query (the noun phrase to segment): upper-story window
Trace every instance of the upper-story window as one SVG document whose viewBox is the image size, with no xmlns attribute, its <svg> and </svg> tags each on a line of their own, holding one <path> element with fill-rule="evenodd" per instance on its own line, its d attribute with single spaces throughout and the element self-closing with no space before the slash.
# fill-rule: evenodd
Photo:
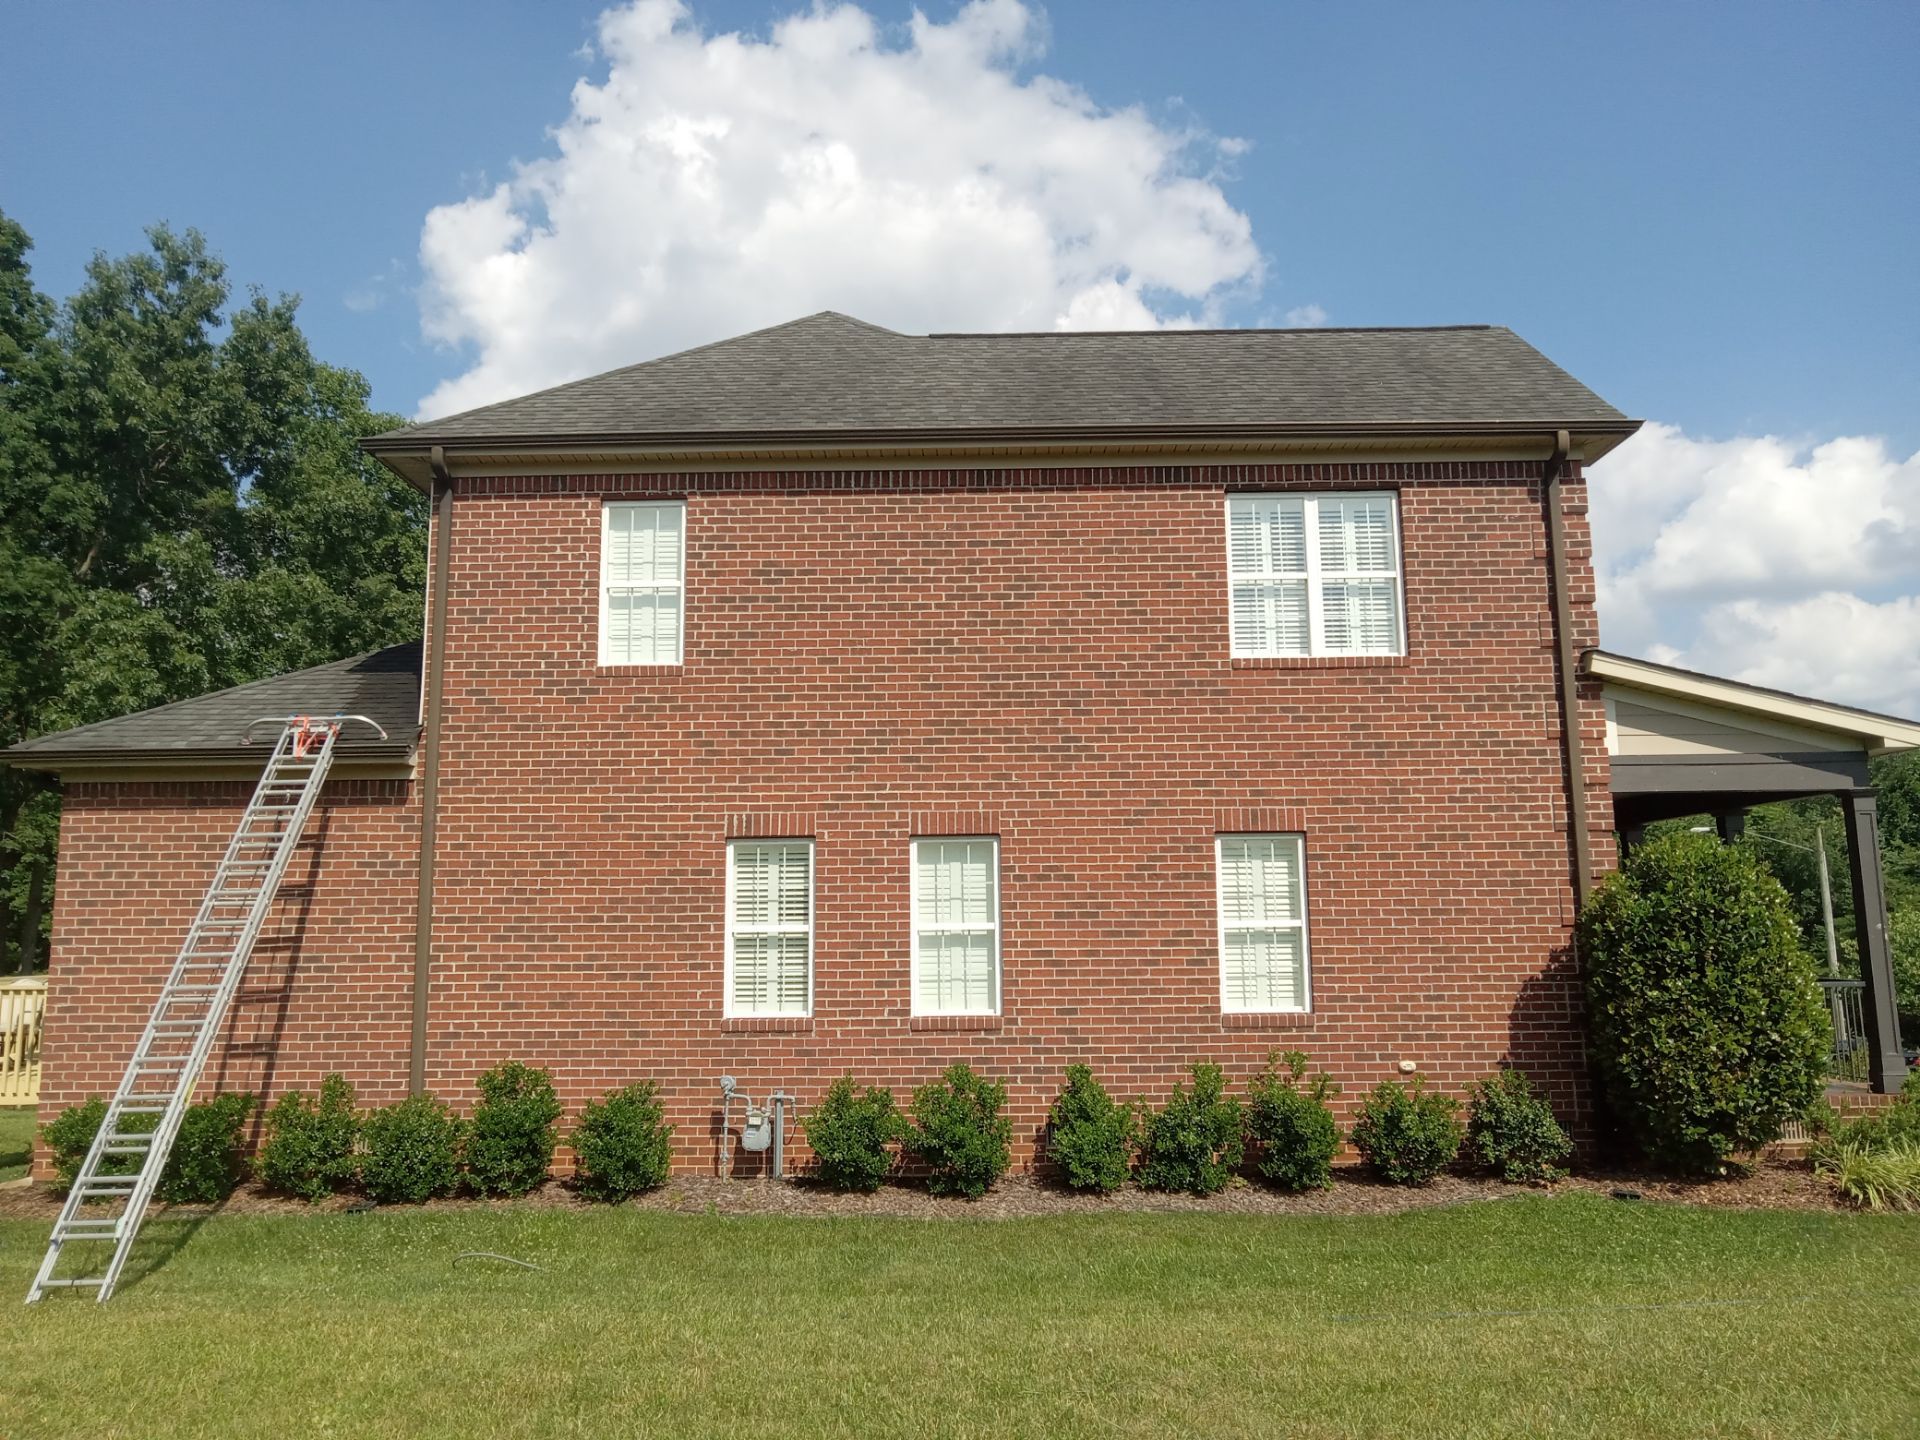
<svg viewBox="0 0 1920 1440">
<path fill-rule="evenodd" d="M 1237 658 L 1380 655 L 1400 655 L 1405 650 L 1397 501 L 1392 493 L 1338 493 L 1316 494 L 1252 494 L 1228 496 L 1228 546 L 1231 595 L 1231 654 Z"/>
<path fill-rule="evenodd" d="M 674 502 L 607 502 L 603 507 L 600 614 L 600 664 L 605 665 L 676 665 L 681 663 L 684 608 L 684 503 Z"/>
</svg>

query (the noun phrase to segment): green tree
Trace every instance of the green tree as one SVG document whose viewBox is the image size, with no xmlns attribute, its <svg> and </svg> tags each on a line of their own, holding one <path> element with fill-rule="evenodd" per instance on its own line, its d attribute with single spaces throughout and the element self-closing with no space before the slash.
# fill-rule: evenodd
<svg viewBox="0 0 1920 1440">
<path fill-rule="evenodd" d="M 79 291 L 58 307 L 31 284 L 26 231 L 0 214 L 0 745 L 417 637 L 424 572 L 424 498 L 356 450 L 355 439 L 399 422 L 372 410 L 362 376 L 316 360 L 297 324 L 298 298 L 254 293 L 230 309 L 226 269 L 197 232 L 153 228 L 146 251 L 115 259 L 96 254 Z M 40 776 L 0 768 L 0 970 L 8 967 L 33 870 L 54 860 L 59 800 Z"/>
</svg>

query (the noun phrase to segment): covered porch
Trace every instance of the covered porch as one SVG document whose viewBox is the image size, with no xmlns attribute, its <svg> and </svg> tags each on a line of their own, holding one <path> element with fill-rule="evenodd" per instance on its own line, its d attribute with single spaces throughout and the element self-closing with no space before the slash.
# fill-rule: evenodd
<svg viewBox="0 0 1920 1440">
<path fill-rule="evenodd" d="M 1582 672 L 1603 682 L 1615 823 L 1623 852 L 1639 841 L 1651 822 L 1695 815 L 1711 815 L 1723 839 L 1738 837 L 1751 806 L 1798 798 L 1832 795 L 1839 801 L 1848 842 L 1853 915 L 1862 973 L 1858 984 L 1828 987 L 1837 1018 L 1847 1012 L 1849 1028 L 1857 1026 L 1867 1084 L 1878 1093 L 1897 1092 L 1905 1077 L 1889 941 L 1878 815 L 1867 762 L 1874 756 L 1920 746 L 1920 724 L 1592 649 L 1583 656 Z"/>
</svg>

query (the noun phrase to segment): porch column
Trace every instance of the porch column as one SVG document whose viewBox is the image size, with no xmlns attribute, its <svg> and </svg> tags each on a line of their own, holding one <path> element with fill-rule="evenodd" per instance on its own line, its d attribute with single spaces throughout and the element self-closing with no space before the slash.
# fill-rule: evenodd
<svg viewBox="0 0 1920 1440">
<path fill-rule="evenodd" d="M 1864 984 L 1863 1015 L 1869 1052 L 1869 1080 L 1875 1093 L 1895 1093 L 1900 1089 L 1907 1072 L 1899 1040 L 1897 1011 L 1889 945 L 1875 792 L 1869 789 L 1840 795 L 1845 815 L 1857 936 Z"/>
<path fill-rule="evenodd" d="M 1747 813 L 1745 807 L 1733 810 L 1718 812 L 1714 817 L 1716 829 L 1719 837 L 1723 842 L 1730 843 L 1738 840 L 1743 836 L 1746 825 Z"/>
<path fill-rule="evenodd" d="M 1630 823 L 1619 828 L 1618 833 L 1619 860 L 1624 861 L 1633 849 L 1644 843 L 1646 827 L 1644 823 Z"/>
</svg>

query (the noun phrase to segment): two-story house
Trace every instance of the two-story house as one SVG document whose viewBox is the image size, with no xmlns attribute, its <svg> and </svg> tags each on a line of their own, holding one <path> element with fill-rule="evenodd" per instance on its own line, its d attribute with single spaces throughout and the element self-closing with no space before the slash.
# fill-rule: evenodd
<svg viewBox="0 0 1920 1440">
<path fill-rule="evenodd" d="M 46 1107 L 111 1088 L 260 764 L 238 738 L 256 716 L 358 711 L 383 723 L 388 740 L 347 739 L 207 1081 L 274 1094 L 340 1069 L 375 1103 L 424 1087 L 464 1104 L 478 1071 L 506 1057 L 550 1067 L 569 1105 L 640 1077 L 662 1082 L 683 1168 L 714 1164 L 720 1075 L 812 1100 L 842 1071 L 904 1092 L 959 1059 L 1009 1083 L 1020 1160 L 1030 1159 L 1065 1065 L 1086 1061 L 1115 1093 L 1160 1098 L 1193 1059 L 1217 1060 L 1242 1079 L 1273 1049 L 1303 1049 L 1354 1093 L 1413 1067 L 1449 1089 L 1515 1061 L 1580 1125 L 1587 1083 L 1572 925 L 1580 893 L 1613 859 L 1608 681 L 1577 658 L 1597 642 L 1582 469 L 1637 425 L 1504 328 L 907 336 L 828 313 L 368 440 L 370 452 L 433 496 L 427 640 L 25 744 L 8 758 L 62 773 L 66 795 L 46 1043 Z M 1911 742 L 1895 723 L 1828 706 L 1806 723 L 1849 753 Z M 1766 692 L 1731 686 L 1698 702 L 1767 713 Z M 1864 786 L 1845 766 L 1814 786 Z"/>
</svg>

